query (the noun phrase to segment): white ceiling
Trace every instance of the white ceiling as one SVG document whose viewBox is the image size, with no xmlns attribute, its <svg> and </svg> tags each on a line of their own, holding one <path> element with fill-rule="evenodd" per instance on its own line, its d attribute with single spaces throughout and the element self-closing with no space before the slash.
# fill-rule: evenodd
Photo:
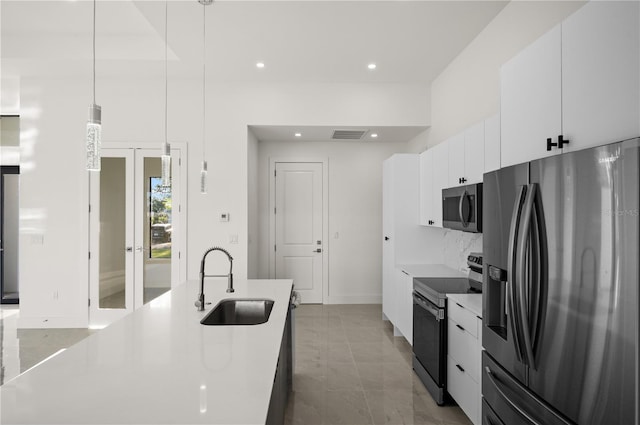
<svg viewBox="0 0 640 425">
<path fill-rule="evenodd" d="M 206 7 L 207 47 L 207 82 L 246 82 L 415 83 L 428 85 L 458 55 L 508 2 L 504 1 L 361 1 L 286 1 L 265 1 L 219 0 Z M 1 76 L 47 76 L 88 78 L 91 72 L 93 2 L 89 0 L 0 0 Z M 152 0 L 97 0 L 96 77 L 133 78 L 164 77 L 165 38 L 165 2 Z M 168 5 L 169 78 L 202 78 L 203 6 L 196 0 L 169 0 Z M 253 127 L 258 140 L 330 140 L 332 127 Z M 378 127 L 366 129 L 379 133 L 378 141 L 406 142 L 423 131 L 424 127 Z M 255 65 L 259 60 L 266 64 L 265 69 L 257 69 Z M 292 136 L 297 130 L 305 134 L 301 139 Z M 378 65 L 373 71 L 366 68 L 372 61 Z"/>
<path fill-rule="evenodd" d="M 475 37 L 507 3 L 503 1 L 249 1 L 228 0 L 207 6 L 207 65 L 211 78 L 221 81 L 380 82 L 430 83 L 459 52 Z M 91 64 L 92 1 L 84 0 L 15 1 L 3 0 L 1 4 L 2 70 L 5 74 L 31 75 L 46 71 L 48 75 L 85 75 Z M 97 75 L 129 76 L 134 75 L 164 75 L 164 1 L 97 0 Z M 169 70 L 172 76 L 199 76 L 202 71 L 203 6 L 195 0 L 175 0 L 168 3 Z M 259 71 L 255 66 L 256 61 L 263 61 L 267 66 Z M 366 68 L 370 61 L 379 65 L 374 72 Z"/>
<path fill-rule="evenodd" d="M 249 126 L 259 141 L 296 142 L 302 141 L 307 142 L 317 142 L 332 141 L 338 143 L 343 143 L 343 140 L 334 140 L 332 137 L 334 130 L 351 130 L 364 131 L 365 133 L 362 138 L 356 141 L 364 143 L 389 142 L 406 142 L 414 138 L 426 129 L 426 127 L 414 126 L 393 127 L 391 126 L 331 126 Z M 296 132 L 302 135 L 299 137 L 295 136 Z M 377 137 L 371 137 L 375 133 Z"/>
</svg>

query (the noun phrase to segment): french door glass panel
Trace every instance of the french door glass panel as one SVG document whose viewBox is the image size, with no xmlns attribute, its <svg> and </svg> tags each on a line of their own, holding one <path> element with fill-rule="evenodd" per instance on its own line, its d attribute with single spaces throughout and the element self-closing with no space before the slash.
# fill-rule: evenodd
<svg viewBox="0 0 640 425">
<path fill-rule="evenodd" d="M 178 255 L 173 255 L 172 247 L 176 238 L 176 227 L 172 207 L 179 192 L 176 185 L 165 187 L 161 185 L 161 161 L 159 149 L 108 149 L 103 149 L 101 172 L 92 174 L 91 193 L 92 210 L 100 213 L 92 214 L 91 251 L 96 260 L 91 262 L 91 294 L 90 313 L 92 326 L 105 326 L 162 294 L 170 289 L 172 282 L 179 280 L 176 264 Z M 179 176 L 179 150 L 172 150 L 172 176 Z"/>
</svg>

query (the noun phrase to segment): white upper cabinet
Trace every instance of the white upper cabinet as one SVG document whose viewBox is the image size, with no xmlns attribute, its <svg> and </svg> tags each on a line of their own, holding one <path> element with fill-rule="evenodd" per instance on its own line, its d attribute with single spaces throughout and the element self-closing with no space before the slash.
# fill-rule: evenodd
<svg viewBox="0 0 640 425">
<path fill-rule="evenodd" d="M 501 67 L 501 166 L 504 167 L 552 155 L 557 152 L 546 150 L 546 141 L 549 137 L 554 140 L 561 132 L 561 28 L 559 24 Z"/>
<path fill-rule="evenodd" d="M 465 175 L 465 134 L 464 132 L 447 139 L 444 143 L 448 144 L 448 180 L 446 184 L 446 187 L 458 186 L 464 184 L 462 180 Z"/>
<path fill-rule="evenodd" d="M 432 197 L 433 226 L 439 227 L 443 227 L 442 218 L 442 189 L 448 187 L 448 165 L 449 145 L 446 143 L 441 143 L 431 148 L 433 155 L 433 190 Z"/>
<path fill-rule="evenodd" d="M 427 226 L 442 227 L 442 189 L 449 186 L 449 163 L 449 143 L 443 142 L 427 150 L 420 154 L 420 224 Z"/>
<path fill-rule="evenodd" d="M 434 205 L 433 194 L 433 151 L 430 149 L 420 153 L 420 186 L 419 198 L 420 200 L 420 224 L 425 226 L 433 224 L 434 213 L 433 210 Z"/>
<path fill-rule="evenodd" d="M 484 120 L 470 127 L 463 132 L 443 142 L 448 144 L 448 173 L 449 177 L 446 187 L 453 187 L 462 185 L 482 182 L 482 176 L 484 172 Z"/>
<path fill-rule="evenodd" d="M 484 172 L 488 172 L 497 170 L 501 167 L 500 160 L 500 115 L 496 114 L 484 121 Z"/>
<path fill-rule="evenodd" d="M 478 183 L 482 182 L 483 174 L 485 171 L 485 122 L 482 121 L 469 128 L 464 132 L 464 173 L 463 177 L 467 181 L 462 183 L 467 184 Z"/>
<path fill-rule="evenodd" d="M 591 1 L 565 20 L 562 24 L 562 134 L 570 141 L 564 151 L 581 149 L 640 136 L 640 56 L 640 7 L 637 1 L 606 2 Z"/>
<path fill-rule="evenodd" d="M 507 166 L 569 151 L 577 150 L 640 136 L 640 7 L 637 1 L 591 1 L 509 61 L 501 68 L 501 167 Z"/>
</svg>

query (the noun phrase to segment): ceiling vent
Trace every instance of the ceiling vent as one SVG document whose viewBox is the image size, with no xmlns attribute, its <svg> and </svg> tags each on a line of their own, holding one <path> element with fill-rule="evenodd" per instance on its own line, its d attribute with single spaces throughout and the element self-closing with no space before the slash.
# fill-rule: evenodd
<svg viewBox="0 0 640 425">
<path fill-rule="evenodd" d="M 367 132 L 367 130 L 334 130 L 332 137 L 333 140 L 360 140 Z"/>
</svg>

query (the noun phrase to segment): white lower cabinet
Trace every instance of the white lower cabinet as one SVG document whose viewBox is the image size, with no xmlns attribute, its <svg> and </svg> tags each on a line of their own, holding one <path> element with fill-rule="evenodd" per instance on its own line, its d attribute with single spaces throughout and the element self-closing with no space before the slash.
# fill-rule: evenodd
<svg viewBox="0 0 640 425">
<path fill-rule="evenodd" d="M 477 425 L 481 425 L 481 339 L 482 321 L 478 316 L 463 305 L 449 298 L 448 303 L 448 345 L 447 368 L 447 390 L 471 421 Z"/>
<path fill-rule="evenodd" d="M 407 341 L 408 343 L 412 345 L 413 323 L 413 300 L 412 296 L 413 288 L 413 277 L 407 272 L 397 267 L 396 272 L 397 297 L 396 298 L 396 321 L 394 324 Z"/>
</svg>

